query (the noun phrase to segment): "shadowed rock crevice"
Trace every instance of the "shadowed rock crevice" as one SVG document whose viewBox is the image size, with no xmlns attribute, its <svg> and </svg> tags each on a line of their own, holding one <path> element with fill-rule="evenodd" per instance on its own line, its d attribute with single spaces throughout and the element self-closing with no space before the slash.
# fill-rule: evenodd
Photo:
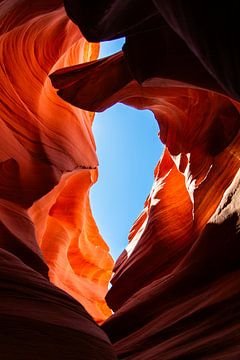
<svg viewBox="0 0 240 360">
<path fill-rule="evenodd" d="M 102 1 L 97 5 L 99 12 L 92 16 L 91 1 L 87 5 L 77 0 L 64 0 L 69 15 L 91 40 L 111 39 L 123 35 L 127 37 L 123 51 L 101 60 L 97 60 L 99 46 L 87 41 L 66 15 L 63 2 L 58 1 L 0 1 L 0 11 L 3 16 L 0 39 L 0 52 L 3 62 L 0 68 L 1 90 L 0 199 L 1 234 L 0 245 L 0 274 L 1 360 L 50 358 L 99 360 L 122 359 L 126 360 L 215 359 L 236 360 L 240 357 L 239 346 L 240 321 L 239 302 L 240 276 L 239 241 L 239 109 L 239 36 L 234 1 L 219 6 L 214 13 L 208 11 L 208 3 L 204 0 L 195 7 L 183 1 Z M 94 116 L 91 111 L 101 111 L 118 102 L 140 109 L 152 110 L 160 128 L 160 138 L 167 147 L 154 172 L 155 180 L 142 212 L 130 231 L 128 245 L 117 261 L 112 279 L 112 288 L 107 291 L 114 265 L 108 246 L 101 237 L 91 211 L 88 192 L 98 177 L 96 149 L 91 128 Z M 148 30 L 173 40 L 163 43 L 166 56 L 158 70 L 159 54 L 153 50 L 159 46 Z M 148 36 L 149 59 L 148 63 L 142 62 L 142 53 Z M 62 97 L 74 106 L 58 97 L 49 79 L 50 74 Z M 187 72 L 183 67 L 185 57 L 192 66 Z M 232 23 L 226 28 L 226 18 Z"/>
</svg>

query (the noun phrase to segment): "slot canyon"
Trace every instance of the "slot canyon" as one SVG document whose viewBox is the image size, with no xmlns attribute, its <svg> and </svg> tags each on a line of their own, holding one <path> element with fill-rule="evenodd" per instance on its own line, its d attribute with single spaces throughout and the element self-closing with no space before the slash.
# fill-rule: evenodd
<svg viewBox="0 0 240 360">
<path fill-rule="evenodd" d="M 240 60 L 237 1 L 219 2 L 218 7 L 211 8 L 206 0 L 195 4 L 181 0 L 87 0 L 0 0 L 0 52 L 1 56 L 0 79 L 0 127 L 1 131 L 0 154 L 0 293 L 0 360 L 40 360 L 44 359 L 97 360 L 240 360 L 240 195 Z M 159 137 L 165 148 L 155 168 L 153 185 L 140 214 L 130 230 L 127 246 L 115 262 L 109 247 L 101 235 L 91 210 L 89 195 L 91 187 L 98 181 L 98 161 L 92 127 L 95 113 L 104 111 L 117 103 L 121 103 L 139 110 L 150 110 L 159 125 Z M 100 42 L 126 37 L 122 51 L 99 59 Z"/>
</svg>

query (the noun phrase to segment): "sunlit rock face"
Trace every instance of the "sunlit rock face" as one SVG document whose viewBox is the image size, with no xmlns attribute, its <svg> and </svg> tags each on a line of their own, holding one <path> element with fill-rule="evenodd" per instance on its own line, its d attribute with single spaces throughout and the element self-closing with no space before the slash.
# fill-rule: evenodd
<svg viewBox="0 0 240 360">
<path fill-rule="evenodd" d="M 148 108 L 152 108 L 159 123 L 164 142 L 168 145 L 155 171 L 155 181 L 150 195 L 145 204 L 145 208 L 134 225 L 129 236 L 130 243 L 115 265 L 115 274 L 112 280 L 112 287 L 107 295 L 108 304 L 117 312 L 102 326 L 109 335 L 120 359 L 179 359 L 218 358 L 236 359 L 240 356 L 238 347 L 240 330 L 239 326 L 240 308 L 239 256 L 240 194 L 238 112 L 231 102 L 221 98 L 211 93 L 201 96 L 201 92 L 187 90 L 187 103 L 193 105 L 183 111 L 181 98 L 174 98 L 174 88 L 170 97 L 157 96 L 157 92 L 161 93 L 161 89 L 144 87 L 137 100 L 130 97 L 126 102 L 140 107 L 145 103 Z M 175 146 L 171 139 L 181 133 Z M 120 290 L 131 284 L 124 293 Z M 217 119 L 218 127 L 212 125 Z M 175 112 L 170 112 L 173 104 Z M 219 143 L 225 145 L 218 149 Z M 193 121 L 188 127 L 188 120 Z"/>
<path fill-rule="evenodd" d="M 34 203 L 29 212 L 34 224 L 37 238 L 43 256 L 49 267 L 49 279 L 56 285 L 77 299 L 94 318 L 99 323 L 106 319 L 111 313 L 104 299 L 107 291 L 107 286 L 112 273 L 113 261 L 108 252 L 109 248 L 103 240 L 99 232 L 92 215 L 89 202 L 89 190 L 91 186 L 95 181 L 97 177 L 97 169 L 90 170 L 78 170 L 65 174 L 58 185 L 49 193 Z"/>
<path fill-rule="evenodd" d="M 60 99 L 52 88 L 48 74 L 61 67 L 92 60 L 98 56 L 98 45 L 89 44 L 82 36 L 75 25 L 67 18 L 62 1 L 7 1 L 0 1 L 1 29 L 0 42 L 1 64 L 0 70 L 1 96 L 1 133 L 0 156 L 1 162 L 0 185 L 0 216 L 1 220 L 0 261 L 0 281 L 1 297 L 0 306 L 1 328 L 0 335 L 1 359 L 115 359 L 108 339 L 89 314 L 98 322 L 103 322 L 111 313 L 104 300 L 113 265 L 113 261 L 109 254 L 109 250 L 100 235 L 91 213 L 89 202 L 89 189 L 97 179 L 97 160 L 91 128 L 94 114 L 73 107 Z"/>
<path fill-rule="evenodd" d="M 136 6 L 139 2 L 132 1 L 98 2 L 97 11 L 92 15 L 92 1 L 85 3 L 80 14 L 81 0 L 65 0 L 65 5 L 70 17 L 80 25 L 84 21 L 84 35 L 96 41 L 127 35 L 125 50 L 98 62 L 98 46 L 87 42 L 73 23 L 67 18 L 61 1 L 5 1 L 0 1 L 1 27 L 0 45 L 1 57 L 1 169 L 0 178 L 1 206 L 0 275 L 1 359 L 55 359 L 110 360 L 116 358 L 109 337 L 119 358 L 127 360 L 214 359 L 240 359 L 240 308 L 239 169 L 240 165 L 239 138 L 239 95 L 237 61 L 232 63 L 224 52 L 218 53 L 219 47 L 209 26 L 207 14 L 202 39 L 207 40 L 208 30 L 212 35 L 210 41 L 202 42 L 188 35 L 188 27 L 177 21 L 176 13 L 169 8 L 174 1 L 143 2 L 146 6 Z M 93 113 L 78 109 L 58 97 L 49 80 L 49 75 L 60 96 L 72 104 L 86 110 L 101 111 L 117 102 L 121 102 L 139 109 L 151 109 L 159 125 L 161 141 L 167 146 L 156 168 L 153 187 L 142 212 L 130 231 L 129 244 L 115 264 L 112 288 L 107 292 L 113 261 L 92 217 L 88 196 L 90 187 L 97 179 L 97 161 L 94 141 L 91 130 Z M 226 28 L 224 23 L 217 33 L 226 32 L 223 43 L 226 49 L 230 47 L 230 59 L 238 59 L 233 42 L 226 41 L 234 27 Z M 175 1 L 182 14 L 179 20 L 194 19 L 190 16 L 182 1 Z M 156 47 L 159 31 L 159 20 L 163 26 L 162 39 Z M 141 43 L 157 50 L 141 52 Z M 145 26 L 151 25 L 151 20 L 155 20 L 150 32 L 143 32 Z M 220 25 L 220 10 L 214 21 Z M 101 330 L 91 316 L 99 323 L 103 322 Z M 217 47 L 211 52 L 213 42 Z M 203 53 L 210 49 L 206 58 Z"/>
<path fill-rule="evenodd" d="M 115 310 L 129 297 L 126 291 L 123 295 L 120 289 L 125 278 L 130 279 L 129 275 L 138 273 L 144 260 L 147 275 L 136 279 L 129 290 L 133 293 L 158 277 L 166 274 L 173 269 L 192 247 L 219 204 L 225 192 L 232 182 L 239 168 L 239 114 L 237 109 L 230 100 L 217 94 L 194 89 L 180 88 L 161 88 L 161 80 L 154 79 L 152 83 L 141 88 L 138 84 L 134 83 L 125 88 L 128 98 L 124 102 L 139 108 L 151 108 L 160 126 L 160 137 L 167 147 L 155 171 L 155 180 L 150 196 L 146 201 L 144 210 L 135 223 L 129 235 L 130 244 L 115 266 L 116 274 L 112 281 L 114 285 L 107 295 L 108 300 Z M 153 255 L 157 253 L 162 255 L 158 257 Z"/>
<path fill-rule="evenodd" d="M 178 359 L 223 359 L 234 360 L 240 357 L 239 343 L 240 339 L 240 239 L 239 235 L 240 225 L 240 135 L 239 96 L 237 59 L 239 54 L 234 50 L 236 15 L 230 5 L 229 11 L 221 7 L 214 18 L 203 11 L 207 2 L 203 1 L 197 10 L 183 1 L 153 1 L 154 5 L 143 1 L 144 6 L 138 10 L 134 1 L 105 3 L 100 5 L 96 16 L 91 17 L 88 4 L 84 5 L 75 0 L 66 0 L 66 7 L 69 15 L 83 30 L 86 37 L 95 41 L 115 38 L 122 34 L 127 36 L 126 45 L 122 52 L 102 60 L 56 71 L 51 78 L 61 97 L 74 105 L 90 110 L 102 111 L 118 101 L 139 109 L 148 109 L 152 111 L 160 127 L 159 137 L 167 147 L 155 170 L 155 180 L 142 212 L 130 231 L 129 244 L 115 264 L 112 286 L 106 297 L 108 304 L 115 312 L 102 326 L 113 343 L 119 359 L 137 360 Z M 206 18 L 203 33 L 195 20 L 197 13 L 201 20 L 204 13 Z M 232 23 L 228 29 L 221 20 L 224 10 Z M 222 46 L 216 39 L 217 32 L 224 35 Z M 99 87 L 105 90 L 98 94 L 93 87 L 96 81 Z M 145 51 L 143 38 L 148 40 Z M 86 18 L 95 25 L 88 26 Z M 157 24 L 155 15 L 160 17 Z M 181 16 L 177 16 L 176 7 Z M 229 49 L 229 53 L 222 50 Z"/>
</svg>

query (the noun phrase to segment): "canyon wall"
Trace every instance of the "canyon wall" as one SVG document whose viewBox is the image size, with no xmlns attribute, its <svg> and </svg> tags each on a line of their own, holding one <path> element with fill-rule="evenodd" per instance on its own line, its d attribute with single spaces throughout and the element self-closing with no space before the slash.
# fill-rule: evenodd
<svg viewBox="0 0 240 360">
<path fill-rule="evenodd" d="M 73 23 L 67 18 L 62 1 L 0 1 L 1 27 L 0 44 L 1 62 L 0 73 L 1 85 L 1 135 L 0 154 L 1 162 L 0 185 L 0 216 L 1 220 L 0 257 L 0 288 L 1 292 L 0 311 L 1 324 L 0 339 L 0 359 L 49 359 L 63 358 L 80 359 L 115 359 L 114 355 L 107 337 L 91 317 L 101 324 L 111 313 L 104 299 L 112 271 L 113 263 L 108 247 L 100 235 L 92 215 L 89 203 L 89 190 L 98 177 L 96 150 L 91 128 L 94 114 L 73 107 L 57 97 L 48 77 L 49 73 L 61 67 L 95 59 L 98 55 L 99 46 L 86 41 Z"/>
<path fill-rule="evenodd" d="M 240 334 L 239 321 L 240 288 L 239 277 L 240 266 L 239 250 L 240 200 L 239 105 L 220 95 L 187 88 L 182 89 L 161 87 L 161 81 L 156 79 L 140 89 L 138 84 L 131 84 L 126 92 L 128 98 L 122 101 L 138 108 L 151 108 L 160 124 L 160 137 L 167 147 L 155 170 L 155 180 L 143 211 L 133 226 L 129 236 L 129 245 L 116 262 L 112 281 L 113 285 L 106 297 L 109 305 L 116 312 L 104 323 L 103 328 L 109 335 L 120 359 L 238 359 Z"/>
<path fill-rule="evenodd" d="M 175 11 L 170 14 L 169 7 L 173 1 L 163 2 L 160 16 L 159 1 L 143 2 L 137 9 L 135 1 L 98 3 L 96 12 L 92 12 L 92 0 L 84 5 L 76 0 L 64 0 L 68 15 L 80 26 L 88 40 L 97 41 L 127 35 L 124 51 L 97 61 L 98 45 L 87 42 L 77 27 L 68 19 L 61 0 L 41 1 L 1 0 L 0 4 L 1 24 L 0 46 L 1 60 L 1 142 L 0 149 L 1 163 L 0 184 L 1 200 L 0 277 L 1 359 L 117 359 L 133 360 L 182 359 L 239 359 L 240 324 L 240 257 L 239 231 L 240 227 L 239 174 L 240 162 L 238 73 L 226 54 L 218 58 L 220 66 L 216 69 L 216 58 L 210 50 L 204 58 L 204 51 L 211 49 L 214 38 L 206 12 L 206 33 L 211 33 L 203 44 L 188 34 L 188 28 L 177 21 Z M 101 111 L 120 101 L 138 109 L 152 110 L 160 129 L 159 136 L 166 148 L 155 170 L 155 180 L 142 212 L 130 231 L 128 245 L 114 265 L 107 246 L 99 233 L 91 212 L 88 193 L 98 176 L 96 150 L 91 128 L 94 115 L 92 111 Z M 224 47 L 231 47 L 234 42 L 228 41 L 234 27 L 225 28 Z M 178 0 L 182 16 L 187 13 L 183 3 Z M 237 61 L 237 55 L 230 51 L 229 56 Z M 107 291 L 113 269 L 112 287 Z M 221 8 L 214 21 L 221 19 Z M 58 89 L 58 96 L 51 83 Z"/>
<path fill-rule="evenodd" d="M 238 67 L 239 61 L 237 18 L 234 6 L 219 6 L 213 16 L 205 0 L 196 6 L 179 0 L 165 1 L 141 2 L 141 9 L 135 1 L 101 3 L 95 16 L 91 17 L 89 5 L 67 0 L 66 7 L 68 14 L 83 31 L 85 36 L 93 41 L 110 40 L 124 35 L 127 39 L 122 51 L 105 59 L 56 71 L 51 78 L 61 97 L 73 105 L 89 110 L 102 111 L 118 102 L 140 109 L 150 109 L 159 123 L 161 141 L 167 146 L 155 170 L 155 180 L 142 212 L 130 231 L 129 244 L 115 264 L 111 287 L 106 296 L 108 305 L 114 310 L 114 314 L 101 326 L 111 339 L 119 359 L 139 360 L 176 359 L 220 359 L 237 360 L 240 356 L 239 344 L 240 338 L 240 300 L 239 296 L 240 246 L 240 192 L 239 185 L 240 151 L 239 82 Z M 94 88 L 95 81 L 103 91 L 99 95 Z"/>
</svg>

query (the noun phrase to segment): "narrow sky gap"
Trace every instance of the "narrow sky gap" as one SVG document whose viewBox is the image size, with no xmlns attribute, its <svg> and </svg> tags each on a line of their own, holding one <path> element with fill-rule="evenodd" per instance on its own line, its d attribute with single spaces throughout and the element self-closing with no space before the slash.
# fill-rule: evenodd
<svg viewBox="0 0 240 360">
<path fill-rule="evenodd" d="M 90 194 L 92 211 L 101 234 L 109 246 L 112 256 L 116 259 L 120 254 L 127 244 L 129 231 L 137 217 L 143 208 L 144 202 L 151 188 L 153 181 L 153 172 L 163 148 L 161 143 L 157 135 L 158 131 L 158 125 L 151 112 L 147 111 L 140 111 L 126 106 L 122 104 L 118 104 L 102 113 L 96 114 L 93 126 L 93 130 L 97 147 L 97 152 L 99 160 L 99 180 L 93 187 Z M 125 39 L 119 39 L 114 41 L 102 43 L 101 48 L 100 57 L 105 57 L 120 50 Z"/>
</svg>

